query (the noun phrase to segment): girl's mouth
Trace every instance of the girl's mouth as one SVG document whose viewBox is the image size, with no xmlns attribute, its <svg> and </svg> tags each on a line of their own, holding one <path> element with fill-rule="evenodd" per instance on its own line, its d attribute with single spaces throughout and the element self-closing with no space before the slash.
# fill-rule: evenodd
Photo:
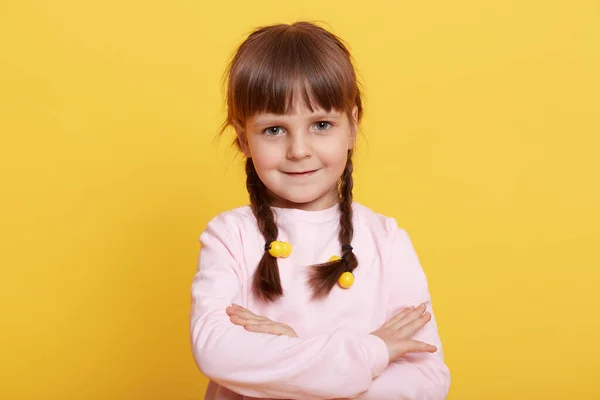
<svg viewBox="0 0 600 400">
<path fill-rule="evenodd" d="M 307 171 L 289 172 L 283 172 L 289 176 L 298 177 L 308 176 L 314 173 L 319 170 L 305 170 Z"/>
</svg>

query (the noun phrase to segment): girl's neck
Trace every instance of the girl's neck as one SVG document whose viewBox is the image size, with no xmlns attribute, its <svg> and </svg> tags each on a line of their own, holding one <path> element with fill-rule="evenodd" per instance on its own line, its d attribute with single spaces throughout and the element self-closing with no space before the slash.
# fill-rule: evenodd
<svg viewBox="0 0 600 400">
<path fill-rule="evenodd" d="M 320 211 L 329 209 L 340 203 L 337 187 L 320 197 L 305 203 L 295 203 L 277 196 L 273 193 L 269 191 L 270 195 L 273 200 L 272 207 L 283 209 L 295 209 L 305 211 Z"/>
<path fill-rule="evenodd" d="M 277 220 L 281 221 L 291 219 L 312 223 L 322 223 L 330 221 L 336 221 L 340 219 L 340 210 L 339 203 L 337 203 L 328 208 L 317 210 L 307 210 L 295 207 L 293 208 L 282 208 L 275 206 L 271 207 L 277 217 Z"/>
</svg>

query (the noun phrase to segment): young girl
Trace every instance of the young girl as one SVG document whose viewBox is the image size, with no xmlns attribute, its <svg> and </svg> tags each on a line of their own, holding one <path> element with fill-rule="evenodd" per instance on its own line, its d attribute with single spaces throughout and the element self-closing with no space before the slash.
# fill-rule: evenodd
<svg viewBox="0 0 600 400">
<path fill-rule="evenodd" d="M 222 129 L 232 126 L 236 132 L 236 145 L 246 158 L 247 187 L 251 205 L 225 212 L 212 219 L 202 234 L 199 267 L 192 284 L 191 337 L 194 358 L 200 370 L 211 380 L 205 399 L 233 399 L 256 398 L 289 399 L 445 399 L 449 388 L 449 372 L 445 364 L 424 273 L 407 232 L 398 226 L 394 219 L 380 215 L 353 201 L 352 155 L 362 111 L 361 97 L 350 54 L 339 38 L 312 23 L 267 26 L 253 32 L 238 49 L 228 69 L 227 120 Z"/>
</svg>

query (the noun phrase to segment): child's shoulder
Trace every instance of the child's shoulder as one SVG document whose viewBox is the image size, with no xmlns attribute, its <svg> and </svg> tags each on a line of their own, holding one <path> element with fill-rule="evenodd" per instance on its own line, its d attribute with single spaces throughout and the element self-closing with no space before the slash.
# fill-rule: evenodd
<svg viewBox="0 0 600 400">
<path fill-rule="evenodd" d="M 207 227 L 218 227 L 229 230 L 243 230 L 244 227 L 249 228 L 256 225 L 256 221 L 249 204 L 224 211 L 216 215 L 208 222 Z"/>
<path fill-rule="evenodd" d="M 358 218 L 361 224 L 368 227 L 372 232 L 384 235 L 394 235 L 400 229 L 396 219 L 393 217 L 379 213 L 368 207 L 357 202 L 353 202 L 353 207 L 355 218 Z"/>
</svg>

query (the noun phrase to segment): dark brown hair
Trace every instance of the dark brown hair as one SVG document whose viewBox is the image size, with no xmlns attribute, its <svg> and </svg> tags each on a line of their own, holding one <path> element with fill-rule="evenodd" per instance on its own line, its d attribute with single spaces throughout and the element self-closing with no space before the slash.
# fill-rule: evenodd
<svg viewBox="0 0 600 400">
<path fill-rule="evenodd" d="M 361 95 L 350 53 L 340 38 L 318 25 L 308 22 L 297 22 L 293 24 L 278 24 L 259 28 L 253 31 L 237 49 L 226 71 L 227 95 L 227 118 L 222 127 L 220 133 L 230 126 L 245 126 L 246 119 L 258 113 L 288 114 L 293 108 L 295 98 L 301 99 L 310 110 L 314 112 L 315 105 L 327 111 L 336 110 L 346 112 L 351 121 L 353 107 L 358 107 L 358 124 L 363 116 Z M 266 242 L 277 240 L 278 230 L 271 206 L 272 202 L 267 189 L 257 175 L 252 159 L 248 158 L 246 162 L 247 187 L 253 213 L 256 218 L 259 229 Z M 352 272 L 359 263 L 351 250 L 340 260 L 315 265 L 311 267 L 309 282 L 315 298 L 326 296 L 336 284 L 341 274 L 346 271 Z M 352 149 L 348 153 L 347 163 L 338 185 L 340 218 L 339 241 L 341 246 L 350 244 L 354 233 L 352 221 L 353 181 Z M 267 302 L 276 300 L 283 294 L 277 261 L 266 250 L 259 263 L 253 279 L 253 291 L 258 298 Z M 241 145 L 237 137 L 235 143 L 241 151 Z"/>
</svg>

